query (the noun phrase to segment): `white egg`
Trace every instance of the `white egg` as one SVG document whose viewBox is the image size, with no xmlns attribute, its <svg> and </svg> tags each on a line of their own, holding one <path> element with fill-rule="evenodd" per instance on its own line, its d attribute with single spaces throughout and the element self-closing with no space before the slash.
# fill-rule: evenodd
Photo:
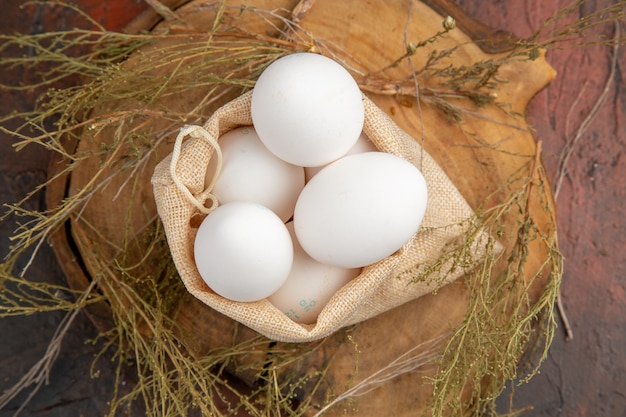
<svg viewBox="0 0 626 417">
<path fill-rule="evenodd" d="M 304 166 L 319 166 L 324 165 L 342 156 L 355 144 L 362 130 L 364 119 L 364 108 L 361 91 L 349 72 L 332 59 L 313 53 L 297 53 L 275 60 L 260 76 L 252 92 L 251 111 L 253 124 L 262 142 L 279 157 L 295 165 Z"/>
<path fill-rule="evenodd" d="M 265 147 L 252 127 L 242 127 L 230 131 L 220 137 L 218 141 L 222 153 L 223 163 L 212 192 L 221 204 L 237 201 L 246 201 L 258 203 L 271 209 L 286 223 L 292 216 L 297 198 L 304 185 L 304 172 L 302 167 L 292 165 L 277 157 Z M 210 162 L 206 174 L 206 181 L 208 185 L 215 174 L 217 158 L 213 157 Z"/>
<path fill-rule="evenodd" d="M 288 230 L 279 217 L 269 209 L 259 204 L 247 202 L 233 202 L 219 206 L 204 219 L 197 232 L 194 245 L 194 256 L 199 273 L 208 286 L 216 293 L 233 301 L 248 302 L 264 299 L 281 287 L 290 272 L 293 261 L 293 244 Z"/>
<path fill-rule="evenodd" d="M 297 323 L 308 324 L 314 323 L 323 308 L 337 291 L 348 282 L 360 274 L 361 268 L 348 269 L 320 263 L 311 258 L 302 248 L 296 239 L 293 227 L 293 222 L 289 222 L 287 226 L 294 242 L 294 259 L 292 268 L 286 281 L 277 291 L 268 298 L 270 302 Z"/>
<path fill-rule="evenodd" d="M 401 248 L 418 230 L 426 210 L 427 196 L 426 182 L 420 171 L 411 163 L 399 157 L 383 152 L 367 152 L 344 157 L 327 166 L 314 176 L 304 188 L 296 204 L 294 216 L 294 227 L 299 242 L 307 253 L 319 262 L 349 268 L 366 266 L 383 259 Z"/>
<path fill-rule="evenodd" d="M 367 152 L 374 152 L 379 150 L 376 147 L 363 132 L 362 132 L 357 141 L 354 145 L 344 156 L 360 153 Z M 311 167 L 305 167 L 305 182 L 307 182 L 318 172 L 325 166 Z"/>
</svg>

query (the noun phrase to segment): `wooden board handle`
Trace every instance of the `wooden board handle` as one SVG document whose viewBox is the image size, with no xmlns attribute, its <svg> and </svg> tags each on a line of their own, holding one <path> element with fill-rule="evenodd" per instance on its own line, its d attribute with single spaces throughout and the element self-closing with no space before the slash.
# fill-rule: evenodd
<svg viewBox="0 0 626 417">
<path fill-rule="evenodd" d="M 445 17 L 450 16 L 455 19 L 457 27 L 471 38 L 480 47 L 483 52 L 491 54 L 501 53 L 509 51 L 513 49 L 519 39 L 510 32 L 501 30 L 495 30 L 468 15 L 465 10 L 450 0 L 420 0 L 438 13 Z"/>
</svg>

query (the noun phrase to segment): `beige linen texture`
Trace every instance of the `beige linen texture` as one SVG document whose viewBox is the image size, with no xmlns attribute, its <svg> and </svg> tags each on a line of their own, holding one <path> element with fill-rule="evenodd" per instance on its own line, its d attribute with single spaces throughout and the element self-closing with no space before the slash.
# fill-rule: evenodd
<svg viewBox="0 0 626 417">
<path fill-rule="evenodd" d="M 325 337 L 346 326 L 360 322 L 426 294 L 460 277 L 484 258 L 487 236 L 481 228 L 470 244 L 469 259 L 464 259 L 461 267 L 451 259 L 426 278 L 415 282 L 414 278 L 461 242 L 472 225 L 473 212 L 449 178 L 417 141 L 402 130 L 364 94 L 365 115 L 364 132 L 379 150 L 399 156 L 411 162 L 421 170 L 427 183 L 429 197 L 425 216 L 419 231 L 396 253 L 372 265 L 363 268 L 361 274 L 339 290 L 322 310 L 315 324 L 303 325 L 294 322 L 266 300 L 246 303 L 230 301 L 214 293 L 205 283 L 196 269 L 193 248 L 196 229 L 191 226 L 193 216 L 203 216 L 175 183 L 170 173 L 171 154 L 158 164 L 152 178 L 156 203 L 175 265 L 188 291 L 208 306 L 253 329 L 272 340 L 287 342 L 307 342 Z M 189 137 L 184 143 L 175 167 L 178 178 L 194 196 L 201 196 L 204 190 L 205 171 L 214 149 L 205 138 Z M 250 109 L 251 91 L 230 102 L 216 111 L 204 125 L 204 129 L 215 139 L 235 127 L 252 125 Z"/>
</svg>

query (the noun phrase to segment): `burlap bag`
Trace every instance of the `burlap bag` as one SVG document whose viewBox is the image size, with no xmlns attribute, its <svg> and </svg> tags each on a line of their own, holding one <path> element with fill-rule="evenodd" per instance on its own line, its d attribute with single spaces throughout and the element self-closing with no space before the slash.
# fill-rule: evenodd
<svg viewBox="0 0 626 417">
<path fill-rule="evenodd" d="M 364 132 L 379 150 L 399 156 L 413 163 L 422 171 L 427 183 L 429 200 L 421 228 L 399 251 L 379 262 L 363 268 L 362 273 L 337 292 L 321 312 L 316 323 L 309 325 L 297 324 L 266 300 L 247 303 L 230 301 L 212 292 L 201 278 L 195 266 L 193 246 L 196 232 L 204 207 L 202 203 L 211 196 L 204 188 L 206 168 L 221 135 L 238 126 L 252 125 L 250 109 L 251 93 L 247 93 L 218 109 L 202 127 L 185 127 L 180 134 L 173 152 L 157 165 L 152 180 L 158 212 L 161 218 L 175 265 L 188 291 L 208 306 L 276 341 L 293 342 L 305 342 L 325 337 L 343 327 L 360 322 L 428 293 L 458 278 L 484 258 L 487 237 L 484 231 L 475 228 L 472 222 L 473 212 L 449 178 L 417 141 L 402 130 L 370 100 L 364 96 L 365 112 Z M 445 256 L 460 245 L 464 247 L 461 255 Z M 181 146 L 182 137 L 188 137 Z M 476 233 L 467 232 L 476 229 Z"/>
</svg>

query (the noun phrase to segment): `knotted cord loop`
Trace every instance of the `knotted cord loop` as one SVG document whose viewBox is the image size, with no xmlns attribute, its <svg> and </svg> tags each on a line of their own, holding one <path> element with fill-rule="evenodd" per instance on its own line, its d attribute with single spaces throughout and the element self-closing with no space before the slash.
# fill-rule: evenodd
<svg viewBox="0 0 626 417">
<path fill-rule="evenodd" d="M 201 213 L 208 214 L 218 206 L 217 198 L 211 193 L 221 169 L 222 165 L 222 154 L 217 140 L 210 135 L 202 126 L 194 125 L 186 125 L 180 129 L 175 141 L 170 166 L 170 174 L 175 185 Z M 190 136 L 196 139 L 204 139 L 214 148 L 217 159 L 215 172 L 210 183 L 205 190 L 198 194 L 198 196 L 194 196 L 187 187 L 178 177 L 176 173 L 176 167 L 181 154 L 182 144 L 186 136 Z M 206 200 L 211 200 L 211 205 L 207 208 L 205 204 Z"/>
</svg>

